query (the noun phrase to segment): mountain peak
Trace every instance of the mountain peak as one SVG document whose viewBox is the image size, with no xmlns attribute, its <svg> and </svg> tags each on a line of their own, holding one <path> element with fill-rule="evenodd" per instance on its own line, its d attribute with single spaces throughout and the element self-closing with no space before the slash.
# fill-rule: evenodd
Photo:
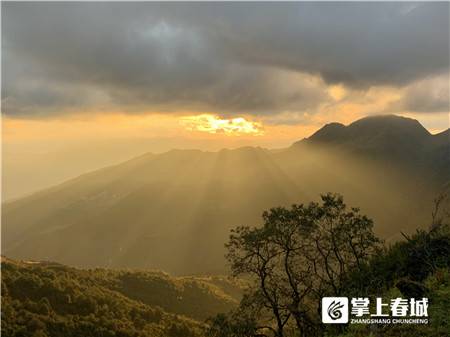
<svg viewBox="0 0 450 337">
<path fill-rule="evenodd" d="M 405 117 L 394 115 L 378 115 L 376 116 L 371 116 L 360 119 L 346 126 L 339 123 L 331 123 L 324 126 L 307 139 L 310 141 L 317 142 L 338 142 L 355 141 L 364 142 L 378 140 L 390 141 L 401 140 L 407 140 L 413 142 L 419 142 L 431 135 L 417 120 Z"/>
<path fill-rule="evenodd" d="M 313 138 L 315 140 L 328 142 L 340 137 L 343 133 L 346 127 L 344 124 L 333 122 L 334 123 L 329 123 L 324 126 L 313 134 L 309 139 Z"/>
<path fill-rule="evenodd" d="M 417 120 L 410 118 L 391 114 L 389 115 L 382 115 L 370 116 L 362 118 L 350 124 L 348 127 L 353 128 L 359 127 L 384 128 L 397 129 L 398 131 L 405 130 L 409 129 L 410 131 L 415 130 L 415 131 L 424 135 L 431 135 Z"/>
</svg>

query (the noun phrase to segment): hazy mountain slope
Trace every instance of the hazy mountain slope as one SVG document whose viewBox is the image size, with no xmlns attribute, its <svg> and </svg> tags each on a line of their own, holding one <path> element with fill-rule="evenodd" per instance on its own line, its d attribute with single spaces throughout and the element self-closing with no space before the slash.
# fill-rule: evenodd
<svg viewBox="0 0 450 337">
<path fill-rule="evenodd" d="M 450 180 L 449 147 L 448 137 L 443 134 L 432 136 L 416 121 L 393 116 L 362 119 L 346 127 L 336 124 L 326 126 L 308 139 L 301 141 L 282 151 L 273 152 L 259 148 L 245 148 L 207 152 L 192 150 L 176 150 L 158 155 L 145 155 L 125 163 L 87 174 L 45 191 L 3 205 L 3 248 L 7 255 L 20 258 L 49 259 L 74 265 L 91 266 L 144 267 L 161 269 L 177 274 L 200 273 L 221 273 L 225 271 L 223 246 L 231 228 L 240 224 L 258 224 L 262 210 L 275 206 L 316 200 L 320 193 L 330 191 L 342 193 L 350 205 L 359 207 L 376 221 L 375 231 L 386 238 L 390 238 L 401 230 L 407 232 L 428 224 L 432 199 L 443 184 Z"/>
<path fill-rule="evenodd" d="M 222 251 L 224 239 L 230 228 L 241 222 L 251 221 L 264 209 L 285 199 L 279 177 L 271 175 L 262 163 L 268 154 L 265 150 L 245 148 L 234 151 L 223 150 L 217 153 L 205 153 L 198 151 L 172 151 L 135 166 L 129 171 L 120 166 L 87 175 L 45 192 L 4 206 L 4 239 L 7 254 L 17 252 L 21 257 L 52 258 L 71 264 L 137 266 L 149 266 L 171 271 L 178 270 L 189 261 L 183 273 L 189 272 L 193 264 L 198 264 L 197 271 L 208 265 L 211 271 L 223 270 L 222 255 L 204 253 Z"/>
<path fill-rule="evenodd" d="M 13 261 L 2 257 L 2 335 L 9 336 L 47 335 L 61 336 L 202 336 L 202 322 L 207 318 L 221 312 L 227 312 L 237 305 L 239 298 L 232 297 L 227 291 L 235 294 L 241 291 L 238 284 L 225 278 L 205 279 L 171 278 L 165 274 L 156 272 L 120 271 L 102 269 L 88 270 L 81 270 L 54 263 Z"/>
</svg>

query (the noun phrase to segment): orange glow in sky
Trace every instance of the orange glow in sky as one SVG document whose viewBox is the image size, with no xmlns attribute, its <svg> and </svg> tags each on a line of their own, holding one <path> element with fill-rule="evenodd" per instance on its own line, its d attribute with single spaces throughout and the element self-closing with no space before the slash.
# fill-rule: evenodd
<svg viewBox="0 0 450 337">
<path fill-rule="evenodd" d="M 180 118 L 180 124 L 184 126 L 187 130 L 194 131 L 198 131 L 216 134 L 217 133 L 223 133 L 229 135 L 240 135 L 244 134 L 263 135 L 264 131 L 261 123 L 249 121 L 242 117 L 238 117 L 230 119 L 223 119 L 215 115 L 209 114 L 200 114 L 202 115 L 190 116 Z"/>
</svg>

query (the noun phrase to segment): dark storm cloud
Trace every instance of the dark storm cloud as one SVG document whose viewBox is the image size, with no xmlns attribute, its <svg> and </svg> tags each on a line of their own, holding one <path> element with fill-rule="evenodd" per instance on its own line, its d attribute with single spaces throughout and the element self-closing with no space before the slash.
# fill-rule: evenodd
<svg viewBox="0 0 450 337">
<path fill-rule="evenodd" d="M 114 107 L 128 111 L 198 109 L 245 113 L 267 114 L 291 109 L 304 110 L 330 99 L 323 84 L 311 79 L 311 75 L 319 76 L 327 83 L 338 83 L 357 88 L 365 88 L 375 85 L 404 86 L 423 77 L 449 71 L 449 3 L 418 4 L 402 3 L 208 3 L 3 3 L 3 100 L 6 114 L 24 115 L 57 113 L 71 108 Z"/>
</svg>

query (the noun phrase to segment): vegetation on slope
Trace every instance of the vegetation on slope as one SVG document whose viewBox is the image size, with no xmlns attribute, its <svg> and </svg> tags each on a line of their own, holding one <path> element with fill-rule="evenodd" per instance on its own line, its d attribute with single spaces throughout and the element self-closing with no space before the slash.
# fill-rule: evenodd
<svg viewBox="0 0 450 337">
<path fill-rule="evenodd" d="M 222 277 L 202 278 L 171 278 L 165 273 L 121 271 L 99 269 L 93 270 L 81 270 L 53 263 L 33 263 L 18 262 L 3 258 L 2 264 L 2 336 L 125 336 L 200 336 L 205 325 L 201 322 L 208 316 L 228 311 L 236 305 L 240 290 L 238 284 Z"/>
<path fill-rule="evenodd" d="M 349 325 L 344 333 L 340 334 L 339 337 L 441 337 L 448 337 L 450 333 L 450 272 L 449 268 L 441 268 L 432 273 L 419 284 L 426 291 L 424 295 L 429 299 L 430 303 L 428 312 L 429 320 L 429 324 L 403 324 L 381 325 L 372 324 L 370 325 Z M 406 298 L 410 295 L 407 290 L 402 288 L 402 292 L 398 287 L 401 283 L 378 295 L 387 298 L 395 298 L 399 297 Z M 333 332 L 328 331 L 328 336 L 334 336 Z"/>
<path fill-rule="evenodd" d="M 228 337 L 262 337 L 335 336 L 350 337 L 371 336 L 408 337 L 419 336 L 442 337 L 450 335 L 450 226 L 438 206 L 433 213 L 433 222 L 428 230 L 421 230 L 388 247 L 372 232 L 373 222 L 356 208 L 348 208 L 340 195 L 332 194 L 322 195 L 322 202 L 274 208 L 263 214 L 263 227 L 240 227 L 233 231 L 228 246 L 228 257 L 234 274 L 244 276 L 247 281 L 218 277 L 171 277 L 161 272 L 97 269 L 83 270 L 52 263 L 19 262 L 3 258 L 2 263 L 2 336 L 101 336 L 155 336 L 187 337 L 191 336 Z M 403 298 L 430 298 L 429 325 L 323 325 L 320 320 L 321 300 L 323 296 Z M 448 199 L 441 198 L 439 202 L 446 203 Z"/>
<path fill-rule="evenodd" d="M 213 337 L 286 336 L 334 336 L 346 334 L 352 336 L 449 336 L 450 324 L 448 317 L 450 310 L 449 292 L 450 244 L 450 227 L 437 212 L 433 212 L 433 224 L 429 230 L 419 230 L 413 235 L 391 246 L 384 246 L 372 231 L 372 221 L 354 208 L 347 208 L 341 196 L 332 194 L 322 195 L 322 202 L 305 205 L 294 205 L 289 209 L 279 207 L 264 213 L 262 227 L 240 227 L 232 233 L 228 246 L 228 257 L 235 275 L 249 275 L 254 282 L 236 310 L 226 315 L 221 314 L 211 319 L 208 335 Z M 430 323 L 425 325 L 326 325 L 321 322 L 321 298 L 328 297 L 370 297 L 374 303 L 374 297 L 393 298 L 417 298 L 428 297 L 430 302 Z"/>
</svg>

